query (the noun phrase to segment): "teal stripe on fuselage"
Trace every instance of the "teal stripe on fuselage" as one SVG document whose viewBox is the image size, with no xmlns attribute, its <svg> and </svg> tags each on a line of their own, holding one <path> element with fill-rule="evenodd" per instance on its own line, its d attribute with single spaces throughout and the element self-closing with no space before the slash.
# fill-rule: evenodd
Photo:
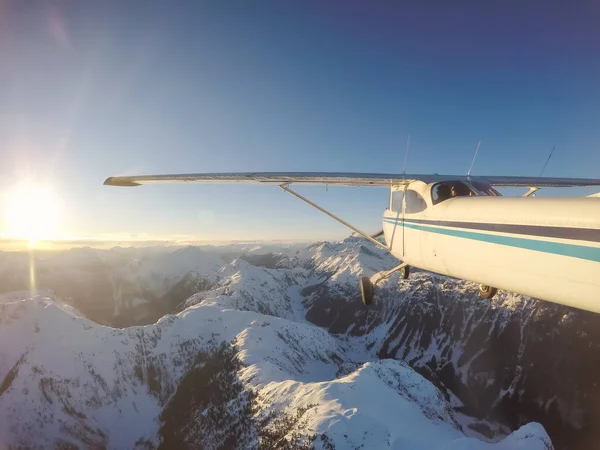
<svg viewBox="0 0 600 450">
<path fill-rule="evenodd" d="M 598 262 L 600 262 L 600 248 L 546 241 L 521 238 L 509 236 L 495 235 L 477 232 L 440 228 L 422 225 L 410 224 L 405 222 L 404 226 L 412 229 L 467 239 L 514 247 L 541 252 L 573 257 Z M 384 218 L 385 222 L 401 226 L 401 222 L 391 219 Z"/>
</svg>

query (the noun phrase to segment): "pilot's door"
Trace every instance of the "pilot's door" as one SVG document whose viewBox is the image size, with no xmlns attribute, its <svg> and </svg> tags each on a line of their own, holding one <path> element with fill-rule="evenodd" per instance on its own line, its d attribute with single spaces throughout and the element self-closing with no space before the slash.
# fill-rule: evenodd
<svg viewBox="0 0 600 450">
<path fill-rule="evenodd" d="M 392 213 L 393 228 L 391 235 L 390 245 L 395 255 L 401 254 L 400 255 L 404 256 L 404 229 L 403 225 L 404 213 L 404 186 L 399 190 L 391 190 L 391 196 L 390 209 Z"/>
</svg>

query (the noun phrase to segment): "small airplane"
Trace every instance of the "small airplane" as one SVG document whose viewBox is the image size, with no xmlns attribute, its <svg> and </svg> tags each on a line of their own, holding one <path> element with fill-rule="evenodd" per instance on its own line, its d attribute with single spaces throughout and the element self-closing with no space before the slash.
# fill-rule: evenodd
<svg viewBox="0 0 600 450">
<path fill-rule="evenodd" d="M 359 279 L 362 300 L 365 305 L 373 304 L 376 285 L 397 271 L 406 280 L 412 267 L 478 283 L 480 296 L 490 299 L 495 295 L 498 288 L 569 306 L 600 313 L 600 197 L 536 197 L 532 195 L 541 188 L 558 187 L 600 186 L 600 179 L 532 177 L 421 175 L 353 173 L 266 172 L 262 173 L 214 173 L 110 177 L 103 184 L 117 186 L 134 186 L 165 183 L 247 183 L 278 186 L 346 226 L 399 259 L 402 263 L 390 270 Z M 383 215 L 383 230 L 375 235 L 367 234 L 291 189 L 292 184 L 305 185 L 360 186 L 390 188 L 389 204 Z M 498 186 L 530 188 L 522 197 L 502 196 L 497 190 Z M 376 239 L 383 234 L 385 244 Z"/>
</svg>

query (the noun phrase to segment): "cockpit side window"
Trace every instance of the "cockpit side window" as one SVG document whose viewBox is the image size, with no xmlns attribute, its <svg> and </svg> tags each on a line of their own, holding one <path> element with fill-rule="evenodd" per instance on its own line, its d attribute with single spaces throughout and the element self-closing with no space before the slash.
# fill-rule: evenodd
<svg viewBox="0 0 600 450">
<path fill-rule="evenodd" d="M 397 191 L 393 191 L 392 194 L 392 203 L 391 208 L 393 212 L 401 213 L 402 212 L 402 208 L 404 195 L 404 191 L 403 190 L 399 190 Z"/>
<path fill-rule="evenodd" d="M 474 196 L 479 195 L 474 190 L 470 188 L 464 183 L 460 181 L 450 181 L 436 184 L 432 188 L 432 201 L 434 205 L 439 203 L 450 198 L 462 196 Z"/>
<path fill-rule="evenodd" d="M 409 214 L 416 213 L 424 211 L 427 207 L 426 203 L 422 196 L 418 192 L 408 189 L 405 194 L 405 213 Z"/>
</svg>

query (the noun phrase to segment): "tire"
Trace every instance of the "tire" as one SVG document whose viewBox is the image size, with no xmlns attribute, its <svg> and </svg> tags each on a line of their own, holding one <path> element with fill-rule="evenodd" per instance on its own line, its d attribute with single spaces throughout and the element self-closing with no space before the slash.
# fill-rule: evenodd
<svg viewBox="0 0 600 450">
<path fill-rule="evenodd" d="M 409 278 L 410 271 L 410 267 L 407 265 L 408 266 L 404 266 L 401 270 L 400 268 L 400 275 L 401 279 L 405 280 Z"/>
<path fill-rule="evenodd" d="M 484 298 L 489 299 L 493 298 L 496 294 L 497 292 L 497 288 L 481 284 L 480 283 L 479 290 L 479 295 Z"/>
<path fill-rule="evenodd" d="M 368 306 L 372 305 L 373 302 L 375 289 L 369 277 L 362 277 L 360 280 L 361 300 L 364 305 Z"/>
</svg>

